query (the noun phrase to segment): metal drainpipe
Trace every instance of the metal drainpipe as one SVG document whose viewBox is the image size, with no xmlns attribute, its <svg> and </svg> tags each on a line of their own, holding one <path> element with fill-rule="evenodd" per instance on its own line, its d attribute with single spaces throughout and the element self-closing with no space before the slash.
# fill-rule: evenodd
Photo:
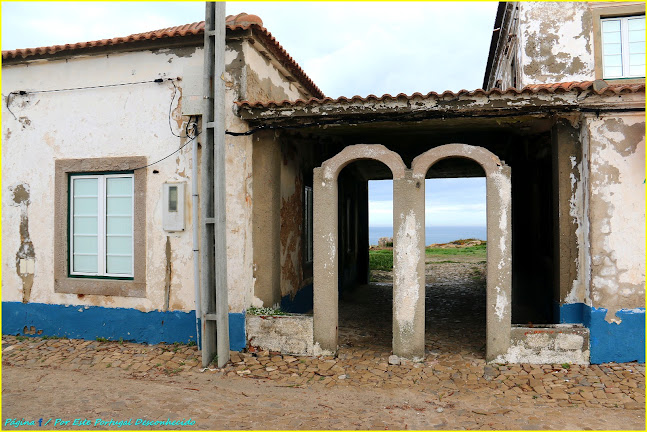
<svg viewBox="0 0 647 432">
<path fill-rule="evenodd" d="M 201 281 L 200 270 L 199 239 L 199 224 L 198 215 L 199 211 L 198 194 L 198 142 L 197 137 L 192 144 L 192 177 L 191 181 L 192 195 L 192 225 L 193 247 L 194 283 L 195 306 L 196 324 L 196 340 L 198 348 L 201 349 L 201 343 L 199 319 L 201 316 L 200 279 Z"/>
</svg>

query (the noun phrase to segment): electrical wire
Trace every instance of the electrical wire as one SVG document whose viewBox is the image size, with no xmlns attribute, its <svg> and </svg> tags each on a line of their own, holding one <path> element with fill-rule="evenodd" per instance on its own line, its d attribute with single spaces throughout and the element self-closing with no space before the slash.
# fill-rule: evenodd
<svg viewBox="0 0 647 432">
<path fill-rule="evenodd" d="M 15 120 L 18 119 L 11 109 L 10 105 L 16 95 L 24 96 L 30 94 L 49 93 L 71 91 L 91 89 L 116 87 L 152 83 L 161 83 L 165 80 L 173 82 L 174 87 L 175 85 L 173 78 L 156 78 L 158 79 L 133 82 L 110 84 L 91 86 L 77 87 L 58 89 L 43 90 L 27 91 L 25 90 L 13 91 L 9 93 L 6 99 L 6 106 L 9 112 L 11 113 Z"/>
<path fill-rule="evenodd" d="M 168 158 L 178 152 L 191 143 L 201 134 L 199 133 L 193 137 L 184 144 L 181 146 L 176 150 L 164 157 L 156 161 L 146 165 L 132 169 L 134 171 L 146 168 L 156 164 Z"/>
</svg>

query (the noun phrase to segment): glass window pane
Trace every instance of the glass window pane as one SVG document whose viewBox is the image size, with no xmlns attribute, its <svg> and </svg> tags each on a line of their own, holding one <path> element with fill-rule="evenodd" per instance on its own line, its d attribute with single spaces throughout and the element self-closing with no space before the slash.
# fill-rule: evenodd
<svg viewBox="0 0 647 432">
<path fill-rule="evenodd" d="M 72 272 L 92 273 L 98 273 L 98 263 L 97 256 L 74 256 L 74 260 Z"/>
<path fill-rule="evenodd" d="M 643 58 L 644 56 L 645 50 L 645 46 L 644 42 L 635 42 L 629 44 L 629 53 L 632 54 L 643 54 Z"/>
<path fill-rule="evenodd" d="M 622 76 L 622 68 L 620 67 L 606 67 L 605 65 L 604 70 L 604 77 L 607 78 L 619 77 Z"/>
<path fill-rule="evenodd" d="M 73 234 L 98 234 L 98 217 L 74 217 L 73 222 Z"/>
<path fill-rule="evenodd" d="M 132 177 L 117 177 L 115 178 L 107 178 L 106 181 L 107 195 L 125 195 L 132 196 Z"/>
<path fill-rule="evenodd" d="M 74 213 L 75 216 L 79 215 L 83 215 L 96 216 L 98 212 L 98 198 L 86 198 L 76 197 L 73 199 Z"/>
<path fill-rule="evenodd" d="M 605 67 L 618 67 L 622 65 L 622 57 L 619 55 L 605 55 L 604 58 L 604 63 Z"/>
<path fill-rule="evenodd" d="M 629 31 L 628 34 L 628 38 L 629 42 L 644 42 L 645 40 L 645 35 L 644 30 L 636 30 L 634 31 Z"/>
<path fill-rule="evenodd" d="M 632 65 L 629 67 L 630 71 L 629 73 L 631 76 L 635 76 L 644 77 L 645 75 L 645 66 L 644 64 L 642 65 Z"/>
<path fill-rule="evenodd" d="M 630 65 L 634 66 L 638 66 L 646 64 L 645 63 L 645 56 L 642 54 L 632 54 L 630 57 Z"/>
<path fill-rule="evenodd" d="M 107 216 L 106 221 L 106 234 L 121 234 L 132 235 L 132 217 L 115 217 Z"/>
<path fill-rule="evenodd" d="M 632 18 L 628 19 L 628 27 L 630 31 L 642 30 L 644 33 L 645 27 L 645 18 L 643 15 L 642 17 Z"/>
<path fill-rule="evenodd" d="M 621 44 L 604 44 L 604 55 L 617 55 L 621 54 Z"/>
<path fill-rule="evenodd" d="M 98 236 L 73 236 L 73 252 L 76 254 L 98 254 Z"/>
<path fill-rule="evenodd" d="M 616 19 L 604 19 L 606 20 L 602 20 L 602 30 L 604 33 L 611 32 L 620 32 L 620 20 Z"/>
<path fill-rule="evenodd" d="M 614 32 L 612 33 L 603 33 L 602 37 L 603 41 L 604 44 L 611 43 L 621 43 L 621 33 L 619 32 Z"/>
<path fill-rule="evenodd" d="M 132 254 L 132 237 L 106 237 L 106 250 L 107 254 Z"/>
<path fill-rule="evenodd" d="M 107 198 L 107 215 L 132 215 L 132 197 L 115 197 L 113 198 Z"/>
<path fill-rule="evenodd" d="M 73 178 L 73 182 L 74 196 L 84 195 L 91 196 L 98 196 L 98 179 L 94 178 Z"/>
<path fill-rule="evenodd" d="M 132 257 L 123 257 L 107 256 L 106 263 L 106 271 L 110 274 L 114 274 L 131 275 L 132 271 Z"/>
</svg>

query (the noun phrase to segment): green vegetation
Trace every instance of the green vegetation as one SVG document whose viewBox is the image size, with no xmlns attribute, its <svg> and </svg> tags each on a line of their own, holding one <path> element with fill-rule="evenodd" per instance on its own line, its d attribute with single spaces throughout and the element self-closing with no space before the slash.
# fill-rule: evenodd
<svg viewBox="0 0 647 432">
<path fill-rule="evenodd" d="M 108 342 L 109 340 L 103 337 L 97 337 L 96 340 L 98 342 Z"/>
<path fill-rule="evenodd" d="M 19 335 L 16 336 L 17 341 L 21 341 L 20 342 L 24 341 L 28 339 L 28 337 Z"/>
<path fill-rule="evenodd" d="M 379 250 L 369 250 L 369 266 L 371 270 L 378 270 L 391 271 L 393 267 L 393 249 L 383 249 Z"/>
<path fill-rule="evenodd" d="M 428 247 L 425 251 L 426 256 L 446 256 L 450 255 L 461 256 L 471 256 L 486 257 L 486 244 L 481 244 L 483 245 L 470 246 L 462 248 L 432 248 Z"/>
<path fill-rule="evenodd" d="M 45 335 L 40 338 L 43 340 L 55 340 L 64 339 L 68 339 L 67 336 L 60 337 L 58 336 L 49 336 Z"/>
<path fill-rule="evenodd" d="M 251 307 L 247 309 L 247 313 L 253 315 L 291 315 L 288 313 L 283 311 L 279 308 L 273 309 L 275 308 L 263 307 L 259 308 L 252 306 Z"/>
<path fill-rule="evenodd" d="M 444 248 L 436 247 L 434 248 L 428 247 L 424 250 L 427 257 L 454 257 L 464 256 L 486 258 L 486 243 L 479 245 L 454 248 Z M 376 270 L 391 271 L 393 268 L 393 249 L 375 249 L 369 251 L 369 266 L 371 270 Z M 462 245 L 474 239 L 464 239 L 451 242 L 453 244 Z M 444 263 L 449 263 L 460 262 L 449 259 L 436 262 L 433 264 Z"/>
</svg>

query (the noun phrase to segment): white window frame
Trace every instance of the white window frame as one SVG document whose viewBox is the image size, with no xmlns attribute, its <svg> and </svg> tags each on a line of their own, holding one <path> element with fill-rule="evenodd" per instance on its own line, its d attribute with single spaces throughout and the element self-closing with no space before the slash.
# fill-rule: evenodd
<svg viewBox="0 0 647 432">
<path fill-rule="evenodd" d="M 97 174 L 93 174 L 75 173 L 70 175 L 69 210 L 69 276 L 76 276 L 100 277 L 121 278 L 126 278 L 130 279 L 134 278 L 134 209 L 134 185 L 135 181 L 133 173 Z M 128 196 L 132 198 L 131 204 L 132 208 L 130 217 L 131 219 L 131 255 L 126 255 L 131 257 L 131 268 L 130 273 L 110 273 L 106 272 L 107 256 L 126 256 L 122 254 L 107 254 L 106 246 L 108 234 L 106 233 L 107 217 L 106 205 L 107 201 L 107 178 L 131 178 L 131 194 Z M 97 231 L 98 242 L 97 251 L 97 267 L 98 271 L 95 273 L 81 272 L 74 272 L 74 178 L 92 179 L 94 178 L 98 180 Z M 115 234 L 109 236 L 120 236 Z M 111 195 L 111 197 L 119 197 L 117 196 Z"/>
<path fill-rule="evenodd" d="M 601 18 L 600 22 L 601 47 L 602 53 L 602 73 L 603 79 L 641 78 L 645 77 L 645 74 L 632 75 L 627 72 L 630 70 L 629 36 L 628 23 L 629 20 L 634 19 L 645 18 L 645 15 L 631 15 L 633 16 L 615 17 Z M 621 62 L 622 74 L 619 76 L 607 76 L 605 73 L 605 66 L 604 39 L 603 22 L 618 21 L 620 22 L 621 45 Z"/>
</svg>

